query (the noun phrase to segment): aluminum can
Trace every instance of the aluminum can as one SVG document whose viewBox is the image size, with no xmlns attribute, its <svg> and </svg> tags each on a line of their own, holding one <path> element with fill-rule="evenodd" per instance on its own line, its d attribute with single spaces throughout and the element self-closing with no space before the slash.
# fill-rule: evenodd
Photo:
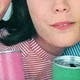
<svg viewBox="0 0 80 80">
<path fill-rule="evenodd" d="M 0 51 L 0 80 L 25 80 L 24 75 L 24 71 L 22 61 L 21 52 L 18 50 L 8 50 L 6 51 Z"/>
<path fill-rule="evenodd" d="M 80 57 L 76 56 L 61 56 L 54 58 L 53 62 L 52 73 L 52 80 L 80 80 Z"/>
</svg>

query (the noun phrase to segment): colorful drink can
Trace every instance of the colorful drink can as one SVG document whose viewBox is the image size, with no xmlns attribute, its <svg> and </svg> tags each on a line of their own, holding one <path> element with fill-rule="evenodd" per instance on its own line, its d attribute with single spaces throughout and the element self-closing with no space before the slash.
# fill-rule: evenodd
<svg viewBox="0 0 80 80">
<path fill-rule="evenodd" d="M 21 52 L 17 50 L 10 50 L 12 51 L 8 50 L 10 51 L 1 51 L 0 54 L 0 80 L 25 80 L 24 75 L 23 64 L 22 63 Z"/>
<path fill-rule="evenodd" d="M 53 72 L 52 76 L 52 80 L 80 80 L 80 57 L 76 56 L 61 56 L 54 58 L 53 65 L 52 74 Z"/>
</svg>

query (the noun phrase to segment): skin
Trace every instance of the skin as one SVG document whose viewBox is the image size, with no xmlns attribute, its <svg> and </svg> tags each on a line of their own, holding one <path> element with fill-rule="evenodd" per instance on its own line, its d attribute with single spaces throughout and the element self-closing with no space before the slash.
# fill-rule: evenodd
<svg viewBox="0 0 80 80">
<path fill-rule="evenodd" d="M 0 19 L 3 17 L 7 10 L 10 4 L 11 0 L 0 0 Z"/>
<path fill-rule="evenodd" d="M 71 46 L 77 43 L 78 41 L 79 43 L 80 37 L 80 0 L 26 0 L 26 2 L 28 6 L 31 17 L 35 28 L 38 34 L 38 38 L 37 36 L 36 40 L 39 44 L 42 47 L 49 52 L 52 53 L 56 51 L 57 51 L 57 53 L 61 51 L 63 51 L 61 50 L 65 47 Z M 76 23 L 71 27 L 64 30 L 57 29 L 51 26 L 51 24 L 53 24 L 57 22 L 63 22 L 66 21 L 71 21 Z"/>
</svg>

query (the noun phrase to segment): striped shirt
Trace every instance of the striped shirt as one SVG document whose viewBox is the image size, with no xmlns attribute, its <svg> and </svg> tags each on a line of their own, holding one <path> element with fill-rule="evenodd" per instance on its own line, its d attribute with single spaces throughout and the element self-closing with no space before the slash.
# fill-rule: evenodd
<svg viewBox="0 0 80 80">
<path fill-rule="evenodd" d="M 6 46 L 1 43 L 0 44 L 0 48 L 1 52 L 3 50 L 21 50 L 22 54 L 21 52 L 22 56 L 22 59 L 24 68 L 25 76 L 25 80 L 53 80 L 51 79 L 52 77 L 52 63 L 55 56 L 50 54 L 41 48 L 37 43 L 34 38 L 33 39 L 22 42 L 12 46 Z M 79 45 L 80 47 L 80 43 L 79 43 L 74 46 L 67 48 L 63 51 L 63 55 L 78 55 L 76 56 L 80 55 L 79 50 L 80 52 Z M 4 35 L 0 35 L 1 36 L 5 36 L 5 33 Z M 79 53 L 76 53 L 77 52 Z"/>
<path fill-rule="evenodd" d="M 32 40 L 28 40 L 24 42 L 22 42 L 18 44 L 11 46 L 6 46 L 1 43 L 0 44 L 0 48 L 1 52 L 3 50 L 13 50 L 18 49 L 16 50 L 21 50 L 22 54 L 23 63 L 25 75 L 25 79 L 28 80 L 53 80 L 51 79 L 52 77 L 52 66 L 53 58 L 56 57 L 52 55 L 43 50 L 36 42 L 34 39 L 34 37 Z"/>
<path fill-rule="evenodd" d="M 68 47 L 64 49 L 63 54 L 64 55 L 71 55 L 76 56 L 80 56 L 80 42 L 77 43 L 77 44 L 71 47 Z"/>
</svg>

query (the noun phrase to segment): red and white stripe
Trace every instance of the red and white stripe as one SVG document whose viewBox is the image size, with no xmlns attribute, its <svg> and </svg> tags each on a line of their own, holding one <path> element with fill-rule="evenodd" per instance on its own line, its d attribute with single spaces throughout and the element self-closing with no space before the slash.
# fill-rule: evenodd
<svg viewBox="0 0 80 80">
<path fill-rule="evenodd" d="M 24 67 L 25 77 L 26 80 L 53 80 L 51 79 L 52 75 L 52 63 L 54 56 L 50 54 L 45 51 L 38 45 L 34 39 L 34 37 L 32 40 L 28 40 L 17 44 L 12 46 L 4 46 L 1 42 L 0 45 L 0 50 L 21 50 L 22 54 L 23 63 Z"/>
</svg>

